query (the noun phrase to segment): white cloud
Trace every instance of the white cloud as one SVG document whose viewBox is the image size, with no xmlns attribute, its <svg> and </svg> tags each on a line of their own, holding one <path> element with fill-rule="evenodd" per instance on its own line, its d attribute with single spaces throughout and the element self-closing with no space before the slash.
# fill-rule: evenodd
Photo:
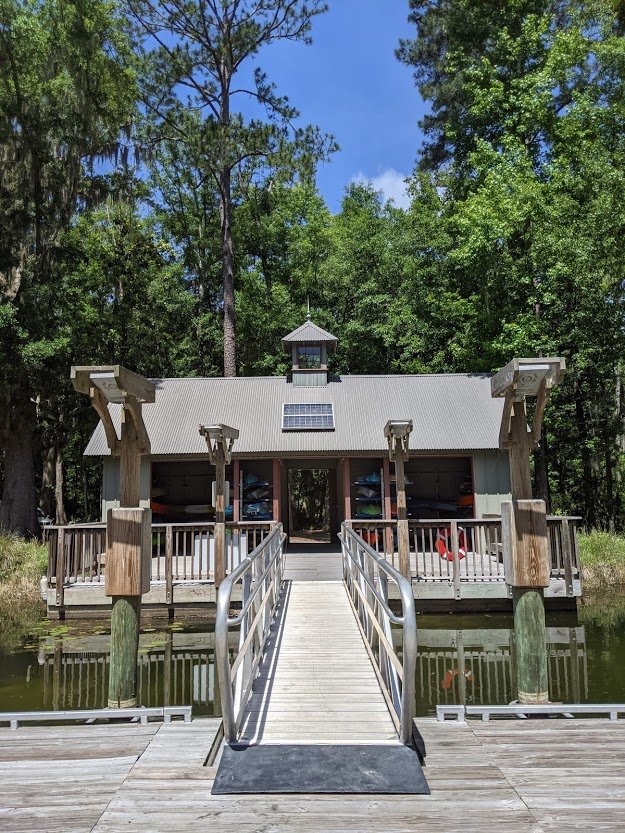
<svg viewBox="0 0 625 833">
<path fill-rule="evenodd" d="M 377 177 L 367 177 L 360 170 L 352 179 L 353 182 L 370 182 L 376 191 L 382 192 L 384 201 L 392 200 L 396 207 L 406 209 L 409 207 L 410 201 L 406 188 L 405 175 L 397 171 L 393 168 L 389 168 L 382 172 Z"/>
</svg>

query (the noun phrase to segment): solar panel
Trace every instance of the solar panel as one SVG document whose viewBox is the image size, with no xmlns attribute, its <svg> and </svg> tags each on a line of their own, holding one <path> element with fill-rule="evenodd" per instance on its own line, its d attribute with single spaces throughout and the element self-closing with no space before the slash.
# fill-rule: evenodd
<svg viewBox="0 0 625 833">
<path fill-rule="evenodd" d="M 307 431 L 312 430 L 335 430 L 333 407 L 333 403 L 288 403 L 283 405 L 282 426 L 282 431 L 297 430 Z"/>
</svg>

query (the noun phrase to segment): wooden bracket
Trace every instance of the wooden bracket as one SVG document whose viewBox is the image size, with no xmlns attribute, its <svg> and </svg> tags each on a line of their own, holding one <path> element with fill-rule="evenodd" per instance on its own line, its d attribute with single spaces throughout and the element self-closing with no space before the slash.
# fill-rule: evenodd
<svg viewBox="0 0 625 833">
<path fill-rule="evenodd" d="M 106 401 L 101 391 L 95 387 L 90 387 L 89 392 L 90 400 L 93 407 L 96 411 L 102 422 L 108 446 L 112 455 L 120 455 L 120 441 L 118 437 L 109 412 Z"/>
<path fill-rule="evenodd" d="M 213 465 L 221 461 L 220 455 L 217 454 L 218 448 L 223 455 L 223 461 L 227 465 L 231 464 L 232 450 L 235 441 L 239 436 L 239 430 L 223 424 L 217 424 L 213 426 L 199 426 L 199 433 L 205 438 L 208 450 L 209 460 Z"/>
<path fill-rule="evenodd" d="M 505 398 L 499 437 L 499 445 L 501 449 L 510 448 L 512 441 L 512 431 L 511 424 L 515 407 L 525 407 L 526 397 L 536 397 L 536 405 L 533 423 L 529 431 L 534 445 L 540 441 L 544 413 L 552 388 L 562 380 L 565 369 L 565 360 L 561 358 L 541 358 L 530 358 L 514 359 L 491 378 L 491 395 L 495 398 Z"/>
<path fill-rule="evenodd" d="M 132 395 L 127 394 L 125 400 L 123 411 L 123 415 L 129 413 L 133 421 L 137 437 L 139 453 L 143 455 L 150 455 L 151 446 L 148 434 L 143 419 L 141 403 Z"/>
</svg>

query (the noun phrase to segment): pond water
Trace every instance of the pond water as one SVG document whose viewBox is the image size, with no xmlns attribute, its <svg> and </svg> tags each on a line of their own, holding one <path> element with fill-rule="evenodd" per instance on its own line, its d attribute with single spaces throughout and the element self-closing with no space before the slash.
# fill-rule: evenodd
<svg viewBox="0 0 625 833">
<path fill-rule="evenodd" d="M 514 635 L 511 615 L 418 615 L 419 649 L 417 668 L 418 715 L 433 714 L 437 703 L 507 703 L 514 699 Z M 12 653 L 0 654 L 0 711 L 81 708 L 96 708 L 106 706 L 109 644 L 108 622 L 42 623 L 37 633 Z M 548 665 L 551 700 L 570 702 L 625 702 L 625 593 L 619 596 L 586 601 L 574 614 L 547 614 Z M 195 715 L 215 715 L 214 636 L 213 626 L 175 622 L 166 626 L 146 626 L 141 634 L 139 658 L 140 702 L 146 706 L 192 704 Z"/>
</svg>

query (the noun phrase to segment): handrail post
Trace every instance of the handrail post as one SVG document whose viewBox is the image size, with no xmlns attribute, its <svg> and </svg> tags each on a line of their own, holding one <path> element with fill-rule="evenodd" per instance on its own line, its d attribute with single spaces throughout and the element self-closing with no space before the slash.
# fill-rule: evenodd
<svg viewBox="0 0 625 833">
<path fill-rule="evenodd" d="M 56 574 L 55 583 L 56 581 L 56 603 L 57 607 L 62 607 L 64 603 L 65 564 L 65 532 L 64 527 L 60 526 L 57 532 Z"/>
<path fill-rule="evenodd" d="M 568 518 L 563 518 L 561 522 L 561 537 L 563 564 L 564 568 L 566 593 L 567 597 L 573 597 L 573 569 L 572 558 L 571 535 L 570 524 Z"/>
<path fill-rule="evenodd" d="M 459 547 L 458 525 L 456 520 L 451 520 L 451 534 L 452 556 L 454 595 L 455 600 L 461 600 L 461 585 L 460 570 Z"/>
<path fill-rule="evenodd" d="M 165 580 L 166 584 L 165 591 L 165 601 L 167 605 L 173 604 L 173 529 L 171 525 L 167 525 L 165 536 Z"/>
</svg>

